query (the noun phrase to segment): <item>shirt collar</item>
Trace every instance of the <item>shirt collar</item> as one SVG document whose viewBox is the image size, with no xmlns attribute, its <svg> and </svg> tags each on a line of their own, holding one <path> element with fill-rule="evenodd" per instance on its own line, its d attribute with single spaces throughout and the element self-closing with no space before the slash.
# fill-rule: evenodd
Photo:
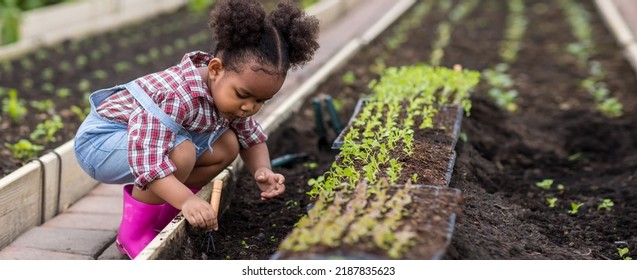
<svg viewBox="0 0 637 280">
<path fill-rule="evenodd" d="M 202 79 L 197 68 L 207 66 L 214 56 L 206 52 L 198 51 L 194 51 L 184 55 L 179 66 L 183 76 L 186 87 L 189 88 L 190 92 L 193 97 L 205 97 L 211 100 L 210 91 L 205 83 Z"/>
</svg>

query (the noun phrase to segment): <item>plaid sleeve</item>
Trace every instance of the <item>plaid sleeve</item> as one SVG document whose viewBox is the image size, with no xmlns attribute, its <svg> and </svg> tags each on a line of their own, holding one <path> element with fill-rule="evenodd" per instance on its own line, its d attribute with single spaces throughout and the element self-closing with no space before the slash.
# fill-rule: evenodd
<svg viewBox="0 0 637 280">
<path fill-rule="evenodd" d="M 237 135 L 237 137 L 242 149 L 246 149 L 252 146 L 267 141 L 267 136 L 262 128 L 254 118 L 250 117 L 235 119 L 230 125 L 230 126 Z"/>
<path fill-rule="evenodd" d="M 148 113 L 141 106 L 132 112 L 133 113 L 129 120 L 128 128 L 129 130 L 128 159 L 132 172 L 135 177 L 135 186 L 143 190 L 147 189 L 149 183 L 157 179 L 163 178 L 169 175 L 176 170 L 176 166 L 169 158 L 169 153 L 173 146 L 176 135 L 169 129 L 157 118 Z M 167 97 L 163 100 L 157 105 L 180 125 L 185 117 L 185 112 L 189 112 L 187 106 L 183 106 L 178 98 L 171 97 Z"/>
</svg>

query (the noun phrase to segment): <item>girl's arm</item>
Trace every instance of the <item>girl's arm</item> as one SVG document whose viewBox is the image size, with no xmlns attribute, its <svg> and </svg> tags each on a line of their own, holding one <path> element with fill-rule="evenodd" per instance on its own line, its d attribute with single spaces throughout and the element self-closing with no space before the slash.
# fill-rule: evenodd
<svg viewBox="0 0 637 280">
<path fill-rule="evenodd" d="M 283 193 L 285 189 L 284 183 L 285 179 L 283 175 L 277 173 L 273 173 L 271 169 L 270 158 L 268 149 L 266 143 L 262 142 L 240 152 L 241 157 L 247 167 L 253 175 L 257 184 L 262 192 L 261 197 L 262 200 L 269 200 Z"/>
<path fill-rule="evenodd" d="M 251 174 L 255 174 L 256 171 L 261 168 L 265 168 L 271 170 L 271 166 L 269 152 L 268 148 L 265 142 L 261 142 L 263 143 L 256 144 L 247 149 L 240 150 L 240 155 L 246 166 L 250 170 Z"/>
</svg>

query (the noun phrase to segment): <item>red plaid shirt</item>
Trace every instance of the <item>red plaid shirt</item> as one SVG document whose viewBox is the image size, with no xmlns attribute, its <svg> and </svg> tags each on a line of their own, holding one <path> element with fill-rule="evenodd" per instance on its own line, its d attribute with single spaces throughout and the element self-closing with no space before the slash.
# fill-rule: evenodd
<svg viewBox="0 0 637 280">
<path fill-rule="evenodd" d="M 230 127 L 237 135 L 241 147 L 245 149 L 262 142 L 266 141 L 267 137 L 260 125 L 252 117 L 240 118 L 230 122 L 219 115 L 215 107 L 214 100 L 196 68 L 206 66 L 213 56 L 204 52 L 196 51 L 184 55 L 180 64 L 159 72 L 147 75 L 135 81 L 148 93 L 151 98 L 165 113 L 188 131 L 196 133 L 215 133 L 225 127 Z M 168 158 L 169 152 L 173 147 L 176 135 L 156 118 L 148 113 L 143 108 L 127 90 L 122 90 L 105 99 L 97 108 L 97 113 L 107 119 L 128 125 L 128 159 L 131 170 L 136 179 L 134 184 L 142 189 L 146 189 L 148 183 L 167 176 L 176 170 L 174 163 Z"/>
</svg>

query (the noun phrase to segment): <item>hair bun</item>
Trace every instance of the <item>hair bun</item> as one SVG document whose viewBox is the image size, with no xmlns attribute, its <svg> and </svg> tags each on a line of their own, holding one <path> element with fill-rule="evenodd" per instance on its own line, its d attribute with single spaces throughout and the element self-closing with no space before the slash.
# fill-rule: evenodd
<svg viewBox="0 0 637 280">
<path fill-rule="evenodd" d="M 317 41 L 319 30 L 319 21 L 315 17 L 306 15 L 305 11 L 290 2 L 280 2 L 275 10 L 269 15 L 272 23 L 282 36 L 287 43 L 289 52 L 289 60 L 292 68 L 299 66 L 311 60 L 315 51 L 318 49 L 319 45 Z"/>
<path fill-rule="evenodd" d="M 266 14 L 261 3 L 253 0 L 223 0 L 216 4 L 214 9 L 211 14 L 211 20 L 208 24 L 213 31 L 215 40 L 218 48 L 224 49 L 254 46 L 259 43 L 263 31 L 265 18 Z M 258 8 L 253 7 L 258 6 Z"/>
</svg>

